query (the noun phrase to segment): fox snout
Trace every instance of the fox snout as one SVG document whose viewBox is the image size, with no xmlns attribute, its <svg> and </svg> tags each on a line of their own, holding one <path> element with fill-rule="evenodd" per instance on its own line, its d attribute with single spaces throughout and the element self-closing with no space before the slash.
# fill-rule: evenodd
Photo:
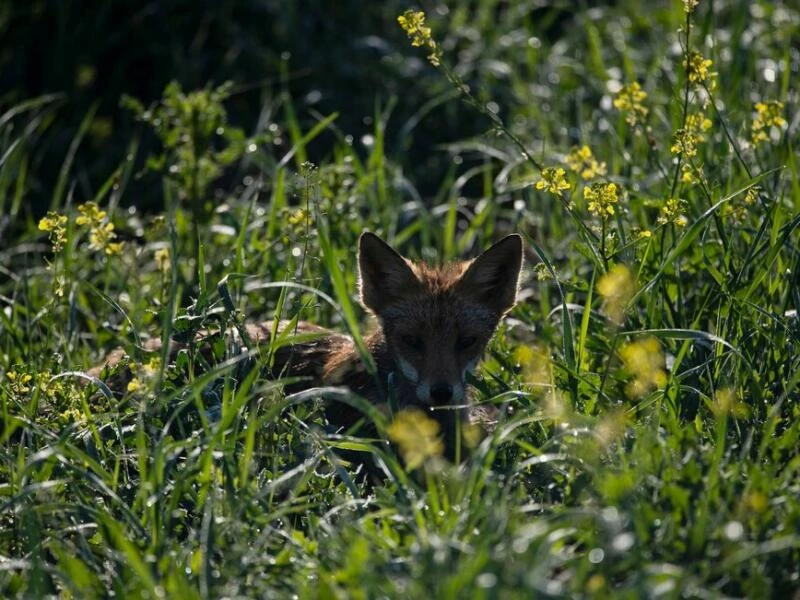
<svg viewBox="0 0 800 600">
<path fill-rule="evenodd" d="M 452 404 L 460 404 L 464 399 L 464 382 L 437 381 L 433 383 L 421 383 L 416 385 L 416 393 L 417 399 L 421 404 L 431 407 L 444 406 Z"/>
<path fill-rule="evenodd" d="M 414 391 L 416 401 L 425 406 L 439 406 L 458 403 L 464 400 L 464 381 L 459 375 L 454 364 L 448 365 L 452 367 L 449 372 L 441 370 L 441 363 L 451 363 L 455 361 L 441 360 L 442 356 L 436 357 L 403 355 L 410 350 L 403 347 L 402 338 L 407 336 L 400 336 L 401 340 L 395 348 L 395 360 L 398 370 Z"/>
<path fill-rule="evenodd" d="M 429 395 L 432 401 L 433 401 L 437 404 L 444 404 L 450 401 L 453 396 L 453 386 L 446 382 L 444 383 L 437 383 L 429 387 Z"/>
</svg>

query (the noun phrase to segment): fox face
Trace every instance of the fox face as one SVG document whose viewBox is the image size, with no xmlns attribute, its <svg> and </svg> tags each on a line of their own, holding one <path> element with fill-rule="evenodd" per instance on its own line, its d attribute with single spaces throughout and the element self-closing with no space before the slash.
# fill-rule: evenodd
<svg viewBox="0 0 800 600">
<path fill-rule="evenodd" d="M 522 241 L 520 235 L 509 235 L 474 260 L 437 267 L 407 261 L 374 234 L 364 233 L 359 242 L 360 291 L 362 304 L 376 316 L 381 326 L 386 348 L 394 363 L 396 374 L 399 378 L 398 399 L 404 404 L 412 404 L 430 408 L 462 404 L 466 399 L 465 386 L 466 375 L 475 368 L 499 321 L 514 306 L 522 260 Z"/>
</svg>

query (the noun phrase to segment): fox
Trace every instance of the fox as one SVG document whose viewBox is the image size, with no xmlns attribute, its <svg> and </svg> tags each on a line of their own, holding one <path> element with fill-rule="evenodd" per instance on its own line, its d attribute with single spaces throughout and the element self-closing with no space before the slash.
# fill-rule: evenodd
<svg viewBox="0 0 800 600">
<path fill-rule="evenodd" d="M 287 392 L 319 386 L 344 386 L 377 407 L 386 407 L 391 399 L 397 409 L 416 408 L 423 410 L 439 423 L 446 454 L 452 458 L 456 447 L 456 429 L 473 417 L 466 378 L 474 371 L 498 325 L 516 303 L 523 260 L 523 243 L 520 234 L 508 235 L 474 259 L 435 265 L 407 260 L 374 233 L 364 231 L 358 241 L 358 282 L 360 303 L 377 324 L 363 340 L 375 366 L 375 373 L 370 373 L 352 337 L 303 321 L 295 324 L 298 342 L 285 344 L 275 351 L 271 374 L 301 382 L 291 384 Z M 325 416 L 330 425 L 340 431 L 347 431 L 363 420 L 363 415 L 353 407 L 336 402 L 325 407 Z M 272 322 L 247 325 L 247 333 L 255 343 L 269 343 Z M 160 351 L 159 341 L 154 339 L 146 350 Z M 172 356 L 181 346 L 174 343 L 169 352 Z M 119 359 L 119 354 L 105 362 L 109 366 Z"/>
</svg>

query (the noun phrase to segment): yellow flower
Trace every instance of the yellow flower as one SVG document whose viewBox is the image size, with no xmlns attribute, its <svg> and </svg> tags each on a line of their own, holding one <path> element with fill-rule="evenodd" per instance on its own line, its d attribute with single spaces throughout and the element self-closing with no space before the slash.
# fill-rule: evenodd
<svg viewBox="0 0 800 600">
<path fill-rule="evenodd" d="M 124 247 L 123 242 L 113 242 L 116 238 L 115 228 L 113 224 L 107 221 L 107 213 L 103 210 L 94 202 L 89 201 L 77 207 L 79 215 L 74 222 L 79 226 L 85 226 L 90 228 L 90 238 L 89 248 L 93 250 L 103 250 L 107 256 L 116 255 L 121 253 Z"/>
<path fill-rule="evenodd" d="M 690 132 L 682 128 L 676 131 L 673 135 L 672 144 L 669 150 L 674 154 L 679 154 L 688 157 L 692 157 L 696 155 L 696 146 L 698 139 Z"/>
<path fill-rule="evenodd" d="M 171 267 L 170 254 L 169 249 L 165 247 L 157 250 L 154 255 L 154 259 L 158 270 L 163 273 L 167 273 Z"/>
<path fill-rule="evenodd" d="M 688 114 L 684 127 L 677 130 L 673 136 L 672 145 L 670 149 L 673 154 L 680 154 L 686 157 L 692 157 L 696 155 L 697 151 L 697 144 L 706 141 L 705 132 L 712 127 L 712 121 L 700 113 Z"/>
<path fill-rule="evenodd" d="M 425 15 L 423 11 L 413 11 L 409 9 L 403 15 L 398 16 L 397 20 L 401 27 L 412 40 L 412 45 L 417 47 L 425 45 L 431 38 L 431 32 L 430 28 L 425 26 Z"/>
<path fill-rule="evenodd" d="M 636 292 L 636 283 L 631 272 L 625 265 L 617 264 L 601 277 L 597 284 L 597 289 L 603 300 L 603 310 L 613 322 L 620 323 L 629 302 Z"/>
<path fill-rule="evenodd" d="M 540 262 L 535 265 L 533 270 L 536 275 L 538 281 L 544 281 L 552 279 L 553 275 L 544 263 Z"/>
<path fill-rule="evenodd" d="M 40 220 L 38 227 L 40 231 L 51 232 L 60 227 L 64 227 L 67 221 L 67 217 L 51 211 L 49 211 L 47 215 Z"/>
<path fill-rule="evenodd" d="M 687 14 L 692 13 L 699 3 L 699 0 L 683 0 L 684 10 Z"/>
<path fill-rule="evenodd" d="M 588 209 L 590 213 L 598 215 L 604 219 L 615 214 L 614 204 L 618 202 L 618 191 L 616 183 L 595 183 L 589 187 L 585 187 L 583 191 L 584 198 L 588 203 Z"/>
<path fill-rule="evenodd" d="M 634 82 L 621 88 L 613 101 L 613 105 L 622 112 L 626 114 L 626 121 L 629 125 L 634 126 L 640 121 L 644 120 L 648 113 L 648 108 L 642 104 L 647 97 L 647 93 L 642 90 L 638 82 Z"/>
<path fill-rule="evenodd" d="M 288 220 L 289 224 L 293 226 L 301 225 L 305 223 L 307 219 L 308 215 L 308 211 L 302 208 L 293 211 L 289 213 Z"/>
<path fill-rule="evenodd" d="M 142 389 L 144 385 L 139 378 L 134 378 L 129 381 L 127 388 L 127 393 L 134 393 Z"/>
<path fill-rule="evenodd" d="M 751 140 L 754 146 L 758 146 L 761 142 L 768 142 L 770 139 L 769 133 L 772 128 L 781 129 L 785 127 L 787 123 L 782 114 L 784 107 L 784 103 L 779 101 L 769 101 L 767 102 L 759 102 L 755 104 L 756 117 L 753 121 L 751 128 Z"/>
<path fill-rule="evenodd" d="M 692 167 L 689 163 L 684 163 L 681 168 L 681 182 L 688 184 L 693 184 L 698 182 L 699 180 Z"/>
<path fill-rule="evenodd" d="M 36 379 L 36 384 L 42 394 L 51 399 L 55 398 L 57 395 L 66 391 L 64 381 L 60 379 L 53 379 L 53 374 L 49 371 L 42 371 L 37 374 Z"/>
<path fill-rule="evenodd" d="M 95 202 L 87 202 L 76 207 L 81 215 L 76 218 L 75 223 L 80 226 L 84 226 L 95 227 L 101 224 L 106 217 L 106 212 L 100 209 Z"/>
<path fill-rule="evenodd" d="M 114 232 L 114 226 L 111 222 L 103 224 L 99 224 L 90 230 L 90 241 L 89 248 L 95 250 L 106 250 L 107 247 L 116 236 Z"/>
<path fill-rule="evenodd" d="M 633 376 L 626 389 L 627 393 L 632 397 L 641 396 L 653 390 L 665 386 L 667 381 L 667 376 L 664 369 L 665 363 L 665 358 L 658 340 L 654 337 L 647 337 L 625 345 L 620 351 L 620 355 L 626 370 Z"/>
<path fill-rule="evenodd" d="M 535 184 L 536 189 L 546 191 L 555 194 L 560 197 L 562 196 L 562 190 L 569 190 L 570 186 L 565 180 L 565 169 L 558 167 L 549 167 L 542 170 L 541 177 Z"/>
<path fill-rule="evenodd" d="M 28 393 L 31 389 L 29 385 L 32 379 L 32 375 L 25 373 L 18 373 L 14 371 L 10 371 L 6 373 L 6 375 L 12 393 L 19 395 Z"/>
<path fill-rule="evenodd" d="M 566 162 L 569 168 L 574 172 L 579 174 L 585 181 L 596 177 L 605 175 L 606 171 L 606 163 L 597 161 L 593 156 L 591 149 L 586 145 L 579 147 L 574 147 L 566 157 Z"/>
<path fill-rule="evenodd" d="M 752 206 L 757 200 L 759 193 L 762 191 L 760 186 L 753 186 L 748 190 L 743 198 L 738 197 L 733 199 L 722 207 L 722 215 L 729 218 L 738 224 L 742 223 L 746 220 Z"/>
<path fill-rule="evenodd" d="M 144 372 L 147 377 L 151 378 L 160 370 L 161 360 L 159 356 L 152 356 L 148 362 L 143 364 L 143 368 Z"/>
<path fill-rule="evenodd" d="M 430 418 L 422 411 L 418 409 L 407 409 L 399 412 L 395 419 L 387 429 L 390 440 L 397 444 L 406 464 L 409 469 L 414 469 L 420 466 L 429 458 L 440 456 L 445 448 L 439 434 L 440 427 L 438 422 Z"/>
<path fill-rule="evenodd" d="M 661 213 L 657 220 L 660 225 L 671 223 L 678 227 L 685 227 L 688 222 L 687 218 L 682 214 L 686 207 L 686 202 L 679 198 L 667 198 L 661 209 Z"/>
<path fill-rule="evenodd" d="M 124 242 L 115 242 L 113 243 L 109 243 L 105 248 L 105 253 L 110 256 L 117 255 L 121 254 L 124 248 Z"/>
<path fill-rule="evenodd" d="M 76 406 L 72 406 L 67 408 L 56 417 L 56 421 L 59 425 L 64 426 L 74 424 L 85 425 L 85 418 L 82 412 Z"/>
<path fill-rule="evenodd" d="M 756 201 L 761 191 L 762 191 L 760 186 L 756 185 L 748 189 L 744 198 L 744 203 L 749 206 L 752 206 Z"/>
<path fill-rule="evenodd" d="M 431 31 L 430 27 L 425 26 L 425 13 L 422 11 L 414 11 L 409 9 L 405 11 L 403 15 L 398 16 L 397 21 L 410 39 L 413 47 L 426 47 L 431 51 L 427 58 L 435 66 L 440 65 L 441 50 L 431 35 Z"/>
<path fill-rule="evenodd" d="M 711 120 L 701 113 L 692 113 L 687 115 L 685 127 L 688 130 L 698 137 L 700 141 L 705 141 L 704 133 L 712 127 L 712 123 Z"/>
<path fill-rule="evenodd" d="M 690 83 L 697 84 L 702 84 L 717 75 L 708 70 L 714 65 L 712 60 L 704 58 L 701 53 L 695 51 L 691 51 L 685 62 L 685 66 Z"/>
<path fill-rule="evenodd" d="M 54 252 L 59 252 L 64 246 L 66 242 L 66 234 L 67 216 L 59 214 L 53 211 L 49 211 L 46 216 L 41 219 L 38 225 L 40 231 L 49 232 L 49 239 L 52 245 Z"/>
</svg>

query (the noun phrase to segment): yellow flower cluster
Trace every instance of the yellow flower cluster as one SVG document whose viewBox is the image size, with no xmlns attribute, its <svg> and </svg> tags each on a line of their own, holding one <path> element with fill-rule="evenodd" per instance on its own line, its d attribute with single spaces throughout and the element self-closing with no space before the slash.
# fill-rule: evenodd
<svg viewBox="0 0 800 600">
<path fill-rule="evenodd" d="M 119 254 L 122 249 L 122 243 L 111 241 L 117 237 L 114 231 L 114 225 L 109 222 L 90 229 L 90 243 L 89 247 L 94 250 L 104 250 L 107 255 L 112 255 Z"/>
<path fill-rule="evenodd" d="M 123 248 L 123 242 L 113 242 L 116 237 L 114 224 L 107 220 L 107 215 L 105 211 L 101 210 L 95 202 L 88 202 L 78 206 L 79 216 L 75 219 L 75 223 L 79 226 L 84 226 L 90 228 L 90 249 L 99 251 L 103 250 L 107 256 L 120 254 Z"/>
<path fill-rule="evenodd" d="M 422 11 L 414 11 L 409 9 L 397 18 L 398 23 L 410 39 L 413 47 L 427 47 L 430 52 L 427 58 L 432 65 L 439 66 L 442 52 L 439 46 L 432 37 L 430 27 L 425 26 L 425 13 Z"/>
<path fill-rule="evenodd" d="M 697 183 L 701 180 L 702 176 L 702 172 L 698 170 L 696 171 L 690 163 L 684 163 L 681 168 L 681 181 L 686 184 L 693 184 Z"/>
<path fill-rule="evenodd" d="M 53 211 L 49 211 L 46 216 L 41 219 L 38 225 L 40 231 L 49 232 L 49 238 L 55 253 L 59 252 L 64 246 L 66 242 L 66 234 L 67 216 L 59 214 Z"/>
<path fill-rule="evenodd" d="M 95 202 L 88 202 L 78 206 L 79 216 L 75 218 L 75 223 L 79 226 L 87 226 L 92 227 L 99 223 L 101 223 L 105 220 L 107 215 L 105 211 L 101 210 Z"/>
<path fill-rule="evenodd" d="M 305 223 L 309 215 L 305 209 L 301 208 L 290 212 L 288 219 L 289 224 L 293 226 L 301 225 Z"/>
<path fill-rule="evenodd" d="M 642 89 L 638 82 L 634 82 L 621 88 L 613 101 L 613 105 L 622 112 L 626 114 L 626 121 L 629 125 L 634 126 L 639 122 L 644 120 L 649 112 L 647 107 L 642 104 L 647 97 L 647 93 Z"/>
<path fill-rule="evenodd" d="M 535 184 L 536 189 L 549 192 L 561 197 L 563 190 L 569 190 L 570 186 L 565 179 L 565 169 L 558 167 L 549 167 L 542 170 L 541 177 Z"/>
<path fill-rule="evenodd" d="M 397 444 L 406 464 L 409 469 L 414 469 L 422 465 L 427 459 L 439 456 L 443 453 L 444 447 L 439 434 L 440 427 L 438 422 L 432 419 L 419 409 L 407 409 L 399 412 L 395 419 L 387 429 L 390 440 Z"/>
<path fill-rule="evenodd" d="M 626 389 L 627 393 L 632 397 L 639 397 L 653 390 L 664 386 L 667 382 L 667 376 L 664 369 L 665 363 L 664 355 L 658 340 L 654 337 L 648 337 L 629 343 L 622 347 L 620 354 L 625 368 L 633 377 Z"/>
<path fill-rule="evenodd" d="M 706 140 L 705 134 L 712 126 L 711 120 L 706 117 L 701 113 L 688 114 L 684 127 L 677 130 L 673 136 L 672 144 L 670 150 L 673 154 L 680 155 L 687 157 L 692 157 L 696 155 L 698 145 Z"/>
<path fill-rule="evenodd" d="M 764 142 L 770 141 L 769 132 L 772 127 L 779 129 L 785 127 L 787 123 L 783 115 L 784 103 L 779 101 L 769 101 L 767 102 L 759 102 L 755 104 L 756 117 L 753 121 L 751 128 L 751 141 L 755 147 Z"/>
<path fill-rule="evenodd" d="M 702 54 L 696 51 L 691 51 L 686 59 L 685 66 L 690 83 L 698 85 L 703 83 L 716 76 L 716 73 L 710 72 L 710 69 L 713 65 L 713 60 L 704 58 Z"/>
<path fill-rule="evenodd" d="M 738 202 L 736 197 L 722 207 L 722 212 L 723 216 L 731 218 L 734 222 L 739 223 L 744 222 L 752 207 L 755 203 L 761 190 L 761 186 L 752 186 L 746 193 L 743 199 Z"/>
<path fill-rule="evenodd" d="M 93 250 L 103 250 L 106 255 L 115 255 L 121 253 L 123 246 L 123 242 L 114 242 L 116 235 L 114 226 L 107 218 L 106 212 L 100 209 L 95 202 L 87 202 L 76 207 L 79 214 L 75 219 L 75 224 L 80 227 L 89 227 L 89 248 Z M 39 221 L 38 230 L 49 232 L 49 238 L 53 246 L 54 252 L 58 252 L 64 247 L 66 240 L 68 217 L 51 211 Z"/>
<path fill-rule="evenodd" d="M 127 387 L 127 392 L 132 394 L 137 392 L 143 389 L 144 385 L 142 381 L 139 378 L 135 377 L 128 382 Z"/>
<path fill-rule="evenodd" d="M 691 157 L 695 156 L 697 151 L 696 146 L 700 140 L 685 128 L 682 128 L 675 131 L 673 135 L 672 142 L 670 150 L 673 154 L 680 155 L 687 157 Z"/>
<path fill-rule="evenodd" d="M 712 126 L 712 121 L 701 113 L 692 113 L 687 115 L 685 129 L 697 137 L 699 141 L 705 141 L 705 132 L 709 130 Z"/>
<path fill-rule="evenodd" d="M 657 220 L 658 223 L 663 225 L 670 223 L 678 227 L 684 227 L 687 225 L 688 221 L 683 212 L 686 207 L 686 203 L 683 199 L 677 198 L 667 198 L 664 204 L 661 208 L 661 213 Z"/>
<path fill-rule="evenodd" d="M 135 375 L 129 382 L 127 386 L 127 392 L 132 394 L 147 389 L 152 386 L 156 375 L 159 371 L 161 362 L 159 357 L 153 356 L 147 363 L 139 364 L 132 361 L 129 366 Z"/>
<path fill-rule="evenodd" d="M 597 291 L 603 299 L 603 311 L 614 323 L 620 323 L 629 302 L 636 292 L 636 283 L 630 270 L 624 264 L 616 264 L 602 276 L 597 283 Z"/>
<path fill-rule="evenodd" d="M 614 206 L 618 201 L 618 189 L 616 183 L 596 183 L 584 188 L 583 193 L 584 198 L 588 203 L 588 209 L 590 213 L 595 214 L 604 219 L 615 214 Z"/>
<path fill-rule="evenodd" d="M 10 371 L 5 374 L 12 394 L 21 395 L 28 393 L 31 389 L 30 384 L 33 378 L 32 375 L 25 373 L 18 373 L 15 371 Z"/>
<path fill-rule="evenodd" d="M 565 160 L 570 170 L 580 175 L 582 179 L 589 180 L 599 176 L 604 176 L 606 173 L 606 162 L 599 162 L 595 159 L 589 146 L 584 145 L 580 147 L 574 147 L 567 155 Z"/>
<path fill-rule="evenodd" d="M 756 185 L 752 187 L 747 191 L 745 195 L 744 202 L 747 206 L 752 206 L 757 201 L 758 197 L 762 190 L 761 186 Z"/>
<path fill-rule="evenodd" d="M 684 10 L 687 14 L 692 13 L 699 3 L 699 0 L 683 0 Z"/>
<path fill-rule="evenodd" d="M 50 399 L 54 399 L 59 394 L 65 392 L 65 385 L 62 379 L 54 379 L 50 371 L 44 371 L 36 373 L 35 376 L 29 373 L 23 373 L 15 371 L 10 371 L 6 373 L 6 378 L 11 392 L 18 395 L 26 394 L 35 389 Z"/>
<path fill-rule="evenodd" d="M 538 281 L 545 281 L 553 279 L 553 275 L 544 263 L 540 262 L 535 265 L 533 269 L 534 272 Z"/>
</svg>

